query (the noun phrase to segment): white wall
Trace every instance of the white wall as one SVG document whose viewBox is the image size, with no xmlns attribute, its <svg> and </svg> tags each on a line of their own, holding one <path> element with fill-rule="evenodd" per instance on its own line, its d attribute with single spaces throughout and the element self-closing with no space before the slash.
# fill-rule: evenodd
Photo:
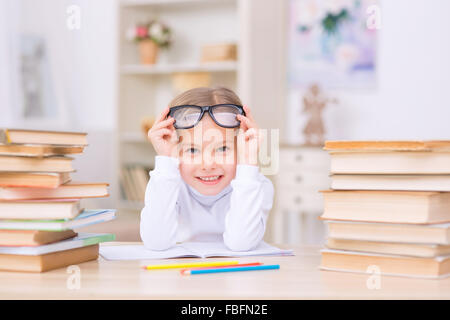
<svg viewBox="0 0 450 320">
<path fill-rule="evenodd" d="M 66 113 L 65 119 L 58 124 L 54 123 L 50 129 L 61 129 L 87 132 L 89 145 L 84 154 L 75 158 L 74 166 L 77 171 L 73 176 L 73 180 L 84 181 L 102 181 L 112 183 L 110 191 L 113 196 L 117 190 L 114 164 L 115 151 L 116 103 L 116 35 L 117 25 L 115 0 L 20 0 L 20 32 L 41 35 L 47 40 L 48 52 L 52 65 L 57 93 L 61 98 L 60 102 Z M 80 7 L 81 11 L 80 29 L 70 30 L 66 23 L 69 16 L 66 9 L 71 5 L 76 5 Z M 115 203 L 110 199 L 84 200 L 84 206 L 111 206 Z M 19 125 L 16 121 L 14 125 Z"/>
<path fill-rule="evenodd" d="M 116 28 L 116 9 L 114 0 L 98 0 L 94 1 L 84 0 L 20 0 L 21 6 L 21 32 L 42 35 L 47 40 L 49 55 L 59 83 L 68 115 L 68 127 L 80 130 L 94 129 L 99 130 L 109 130 L 114 128 L 115 122 L 115 113 L 111 107 L 115 105 L 115 70 L 116 52 L 115 48 Z M 81 10 L 80 29 L 70 30 L 66 24 L 70 14 L 65 11 L 71 5 L 77 5 Z"/>
<path fill-rule="evenodd" d="M 325 113 L 325 121 L 328 131 L 327 139 L 450 139 L 450 20 L 448 16 L 450 9 L 450 0 L 390 0 L 381 2 L 382 27 L 379 33 L 378 54 L 378 85 L 376 89 L 365 92 L 349 91 L 330 92 L 341 101 L 339 106 L 331 105 Z M 300 142 L 298 133 L 302 129 L 294 126 L 295 121 L 290 121 L 289 132 L 287 140 L 291 142 Z M 301 99 L 292 93 L 289 100 L 291 107 Z"/>
<path fill-rule="evenodd" d="M 0 81 L 0 127 L 6 127 L 12 125 L 13 120 L 11 107 L 13 103 L 13 87 L 11 81 L 11 77 L 13 64 L 11 62 L 13 54 L 12 45 L 12 41 L 13 37 L 11 36 L 12 30 L 17 29 L 17 16 L 19 11 L 16 3 L 8 1 L 0 1 Z"/>
<path fill-rule="evenodd" d="M 450 139 L 450 133 L 450 20 L 447 16 L 450 11 L 450 0 L 391 0 L 382 2 L 382 28 L 380 32 L 378 52 L 378 87 L 374 90 L 363 92 L 342 91 L 333 93 L 341 100 L 340 106 L 330 106 L 325 115 L 329 139 Z M 116 173 L 113 167 L 114 148 L 116 89 L 116 9 L 114 0 L 20 0 L 21 30 L 44 35 L 48 40 L 67 112 L 67 122 L 63 127 L 68 130 L 88 131 L 90 144 L 83 156 L 77 158 L 75 165 L 78 171 L 75 177 L 79 180 L 96 180 L 113 182 Z M 248 91 L 253 98 L 252 109 L 261 105 L 264 110 L 276 106 L 278 101 L 283 101 L 279 85 L 273 90 L 262 90 L 282 78 L 278 72 L 270 82 L 268 76 L 271 72 L 260 70 L 257 64 L 270 64 L 270 70 L 282 69 L 285 60 L 279 52 L 273 48 L 270 54 L 260 55 L 265 59 L 252 61 L 251 68 L 265 76 L 252 75 L 255 82 Z M 258 23 L 272 16 L 282 20 L 283 15 L 273 0 L 265 0 L 265 5 L 246 0 L 246 9 L 257 9 L 251 21 Z M 8 82 L 5 76 L 6 72 L 0 72 L 0 110 L 2 114 L 0 125 L 17 125 L 11 121 L 6 105 L 10 103 L 10 91 L 3 85 Z M 66 26 L 67 7 L 73 4 L 81 7 L 81 30 L 69 31 Z M 301 129 L 290 124 L 302 121 L 288 113 L 287 120 L 289 131 L 286 141 L 298 143 Z M 273 23 L 281 38 L 274 41 L 265 40 L 263 36 L 252 38 L 256 46 L 273 45 L 282 46 L 283 30 L 277 27 L 281 23 Z M 271 122 L 280 123 L 280 119 L 262 119 L 263 126 L 274 127 Z M 3 46 L 6 29 L 0 28 L 0 50 Z M 247 33 L 251 36 L 259 31 L 247 25 Z M 0 51 L 0 63 L 7 60 L 5 51 Z M 11 27 L 6 19 L 0 19 L 0 26 Z M 4 9 L 5 4 L 15 2 L 11 0 L 1 2 Z M 12 13 L 6 9 L 0 11 L 3 15 Z M 116 191 L 113 185 L 112 192 Z"/>
</svg>

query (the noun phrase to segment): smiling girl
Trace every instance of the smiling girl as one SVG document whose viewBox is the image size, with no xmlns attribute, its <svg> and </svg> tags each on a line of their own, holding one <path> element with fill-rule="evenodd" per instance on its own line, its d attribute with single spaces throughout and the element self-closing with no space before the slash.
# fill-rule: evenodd
<svg viewBox="0 0 450 320">
<path fill-rule="evenodd" d="M 163 111 L 148 133 L 149 138 L 156 152 L 155 167 L 150 173 L 150 180 L 147 186 L 145 197 L 145 206 L 141 212 L 140 233 L 145 246 L 153 250 L 166 250 L 178 242 L 191 241 L 222 241 L 232 251 L 246 251 L 255 248 L 263 238 L 269 212 L 272 207 L 274 191 L 271 181 L 260 173 L 256 158 L 259 147 L 258 131 L 250 109 L 242 105 L 240 100 L 234 92 L 225 88 L 196 88 L 187 91 L 174 98 L 167 108 Z"/>
</svg>

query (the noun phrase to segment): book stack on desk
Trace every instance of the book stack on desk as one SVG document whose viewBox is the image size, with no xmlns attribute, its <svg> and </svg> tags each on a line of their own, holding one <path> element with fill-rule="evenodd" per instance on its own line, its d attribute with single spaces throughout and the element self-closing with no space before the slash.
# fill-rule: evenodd
<svg viewBox="0 0 450 320">
<path fill-rule="evenodd" d="M 7 129 L 0 129 L 0 270 L 38 272 L 42 272 L 91 260 L 97 259 L 99 250 L 98 243 L 115 239 L 113 234 L 94 234 L 78 233 L 73 230 L 89 225 L 115 219 L 115 210 L 84 210 L 81 205 L 81 198 L 104 197 L 108 196 L 107 183 L 72 183 L 70 175 L 73 171 L 71 155 L 82 154 L 87 144 L 87 133 Z"/>
<path fill-rule="evenodd" d="M 381 274 L 428 278 L 443 278 L 450 275 L 450 141 L 328 141 L 324 148 L 330 152 L 331 164 L 331 190 L 323 191 L 324 201 L 324 211 L 321 217 L 328 225 L 328 236 L 326 247 L 322 252 L 321 269 L 328 270 L 366 273 L 375 271 Z"/>
</svg>

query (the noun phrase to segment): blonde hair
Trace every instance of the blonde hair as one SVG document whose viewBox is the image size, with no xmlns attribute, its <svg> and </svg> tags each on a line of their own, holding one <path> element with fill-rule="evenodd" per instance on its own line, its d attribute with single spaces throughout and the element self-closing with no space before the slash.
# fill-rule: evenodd
<svg viewBox="0 0 450 320">
<path fill-rule="evenodd" d="M 186 91 L 182 93 L 177 96 L 169 103 L 169 107 L 172 107 L 180 105 L 190 105 L 205 106 L 209 106 L 217 104 L 231 104 L 242 105 L 241 101 L 237 95 L 231 90 L 227 88 L 223 87 L 198 87 Z"/>
</svg>

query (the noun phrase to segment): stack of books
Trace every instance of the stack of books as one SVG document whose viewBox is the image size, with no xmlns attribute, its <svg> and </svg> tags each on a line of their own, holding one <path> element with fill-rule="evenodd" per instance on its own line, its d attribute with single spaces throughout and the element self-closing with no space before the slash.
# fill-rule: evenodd
<svg viewBox="0 0 450 320">
<path fill-rule="evenodd" d="M 328 237 L 325 249 L 321 251 L 322 255 L 321 269 L 328 270 L 366 273 L 377 269 L 381 274 L 428 278 L 441 278 L 450 276 L 450 141 L 330 141 L 325 143 L 325 150 L 329 150 L 331 162 L 331 190 L 323 191 L 324 201 L 324 211 L 322 217 L 328 226 Z"/>
<path fill-rule="evenodd" d="M 87 134 L 83 133 L 11 129 L 0 129 L 0 270 L 38 272 L 42 272 L 97 259 L 100 242 L 115 240 L 113 234 L 78 234 L 73 229 L 115 219 L 115 210 L 83 210 L 80 200 L 84 198 L 108 196 L 108 183 L 76 183 L 71 181 L 71 173 L 74 172 L 71 155 L 82 154 L 87 144 Z"/>
</svg>

